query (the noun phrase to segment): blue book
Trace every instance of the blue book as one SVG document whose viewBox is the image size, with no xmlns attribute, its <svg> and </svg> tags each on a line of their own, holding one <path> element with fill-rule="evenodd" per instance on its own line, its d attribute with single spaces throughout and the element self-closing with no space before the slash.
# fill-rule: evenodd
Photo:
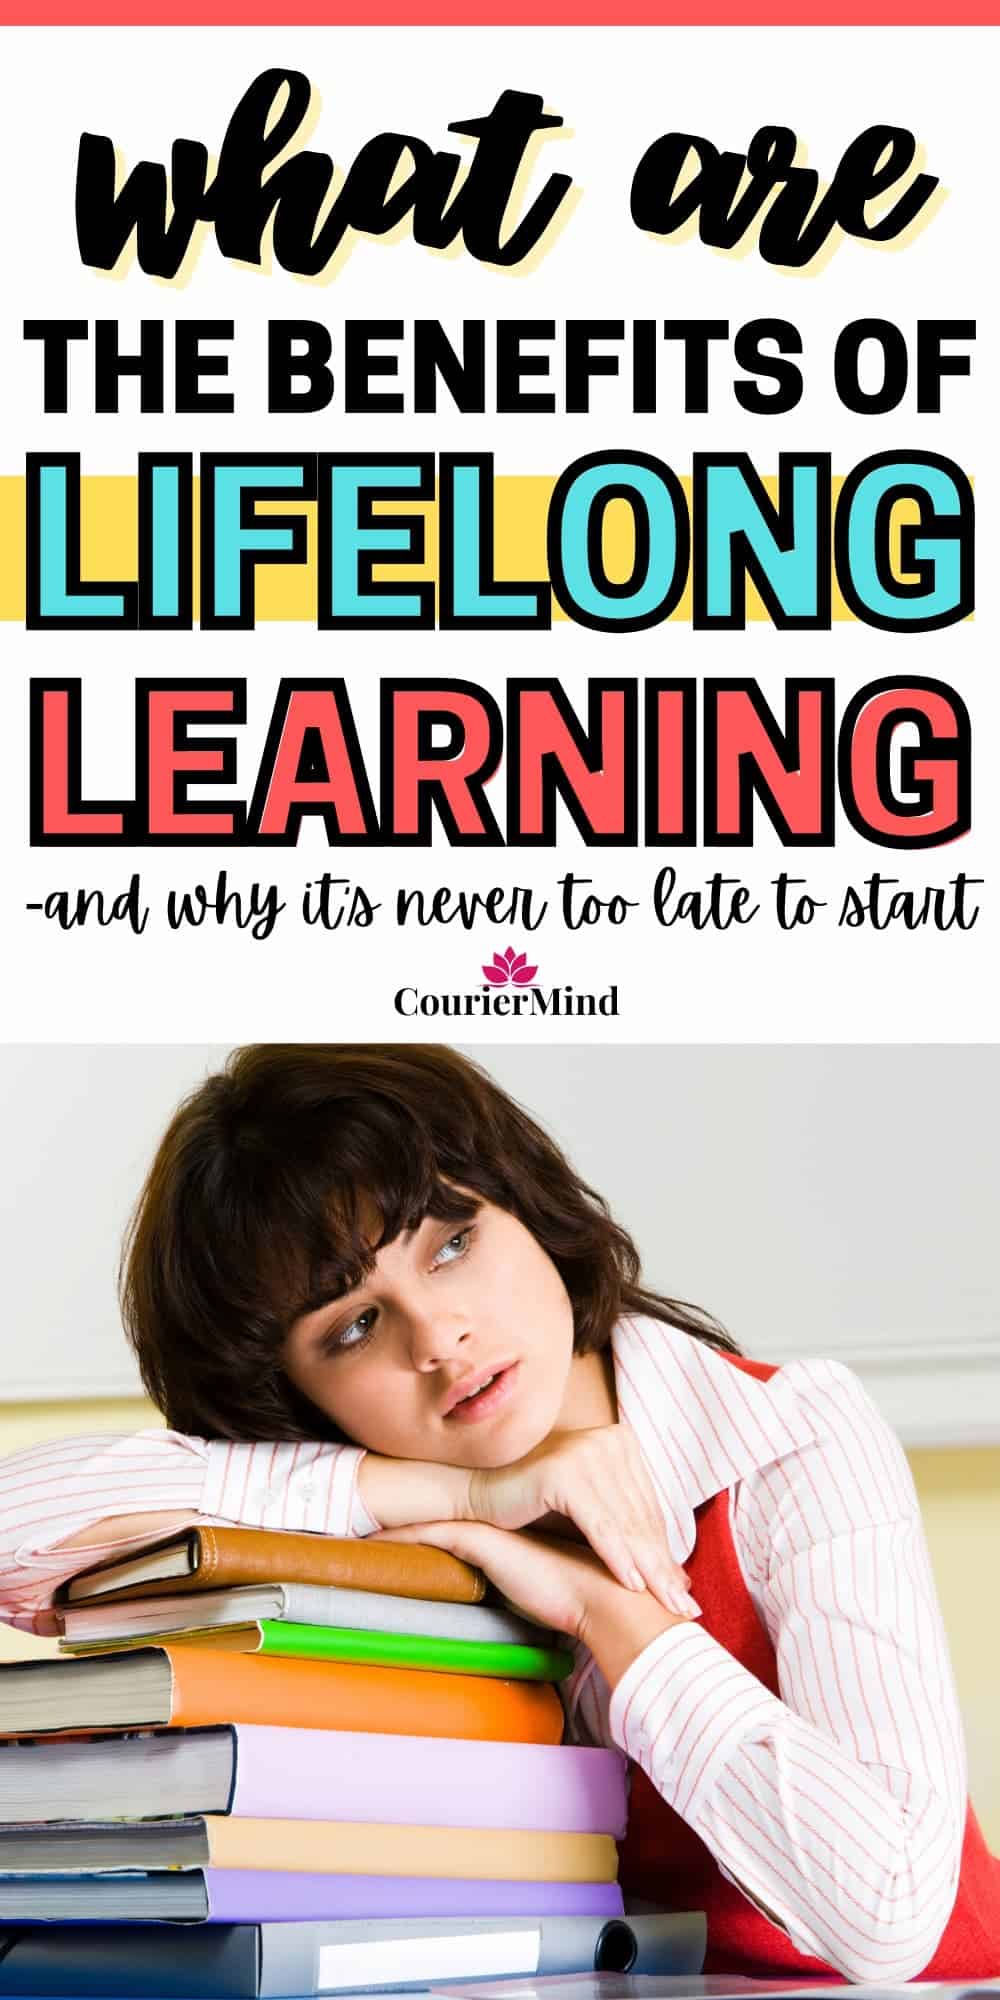
<svg viewBox="0 0 1000 2000">
<path fill-rule="evenodd" d="M 705 1947 L 705 1919 L 699 1915 L 665 1915 L 635 1919 L 566 1917 L 546 1918 L 412 1919 L 193 1926 L 69 1924 L 0 1931 L 0 1993 L 28 2000 L 190 2000 L 315 2000 L 315 1996 L 364 1991 L 421 1991 L 440 1981 L 502 1979 L 524 1982 L 554 1974 L 626 1972 L 644 1965 L 661 1973 L 694 1975 L 700 1971 Z"/>
</svg>

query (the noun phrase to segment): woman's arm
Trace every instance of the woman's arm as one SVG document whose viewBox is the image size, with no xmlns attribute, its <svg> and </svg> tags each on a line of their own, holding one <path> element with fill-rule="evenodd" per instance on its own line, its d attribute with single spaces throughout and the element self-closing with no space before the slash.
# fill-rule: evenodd
<svg viewBox="0 0 1000 2000">
<path fill-rule="evenodd" d="M 51 1629 L 49 1609 L 55 1587 L 69 1576 L 113 1551 L 123 1552 L 195 1520 L 343 1535 L 366 1535 L 377 1526 L 358 1491 L 358 1469 L 364 1454 L 355 1447 L 314 1443 L 282 1444 L 210 1442 L 159 1429 L 132 1435 L 60 1439 L 14 1454 L 0 1462 L 0 1616 L 33 1630 Z"/>
<path fill-rule="evenodd" d="M 398 1529 L 427 1521 L 485 1519 L 493 1525 L 514 1529 L 553 1514 L 575 1524 L 622 1582 L 639 1591 L 645 1585 L 680 1612 L 687 1608 L 686 1575 L 668 1556 L 652 1487 L 630 1431 L 617 1425 L 554 1437 L 515 1465 L 486 1471 L 381 1457 L 344 1444 L 208 1442 L 174 1432 L 150 1431 L 131 1436 L 61 1440 L 15 1454 L 0 1464 L 0 1615 L 32 1629 L 46 1630 L 53 1591 L 68 1576 L 113 1550 L 121 1552 L 194 1519 L 346 1536 Z"/>
<path fill-rule="evenodd" d="M 622 1423 L 552 1433 L 524 1457 L 508 1465 L 475 1470 L 365 1456 L 359 1472 L 360 1494 L 384 1528 L 391 1532 L 414 1524 L 445 1521 L 476 1522 L 512 1531 L 544 1522 L 554 1534 L 574 1528 L 621 1584 L 638 1593 L 648 1588 L 659 1600 L 683 1616 L 691 1613 L 687 1574 L 670 1556 L 655 1490 L 632 1431 Z"/>
</svg>

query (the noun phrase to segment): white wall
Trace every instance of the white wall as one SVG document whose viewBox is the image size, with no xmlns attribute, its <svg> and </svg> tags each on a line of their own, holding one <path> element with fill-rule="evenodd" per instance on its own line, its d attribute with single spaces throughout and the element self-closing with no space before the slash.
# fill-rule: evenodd
<svg viewBox="0 0 1000 2000">
<path fill-rule="evenodd" d="M 6 1333 L 0 1345 L 0 1396 L 21 1400 L 37 1397 L 110 1396 L 135 1392 L 140 1383 L 121 1329 L 116 1300 L 117 1267 L 122 1234 L 158 1138 L 178 1100 L 226 1056 L 225 1046 L 29 1045 L 0 1048 L 0 1212 L 3 1216 Z"/>
<path fill-rule="evenodd" d="M 1000 1443 L 1000 1281 L 997 1270 L 999 1051 L 991 1046 L 670 1046 L 603 1048 L 579 1046 L 488 1049 L 479 1053 L 498 1080 L 541 1118 L 640 1243 L 646 1276 L 656 1287 L 710 1307 L 751 1355 L 779 1361 L 797 1353 L 837 1354 L 858 1369 L 898 1432 L 912 1445 Z"/>
<path fill-rule="evenodd" d="M 839 1352 L 866 1375 L 887 1414 L 911 1443 L 1000 1442 L 1000 1310 L 995 1250 L 1000 1052 L 991 1047 L 633 1047 L 489 1045 L 467 1050 L 548 1127 L 637 1237 L 652 1284 L 711 1307 L 749 1353 L 778 1360 L 796 1352 Z M 117 1046 L 0 1049 L 0 1204 L 4 1212 L 7 1336 L 0 1347 L 0 1394 L 13 1398 L 129 1393 L 137 1382 L 116 1315 L 115 1276 L 121 1231 L 159 1133 L 176 1101 L 225 1056 L 219 1045 Z"/>
</svg>

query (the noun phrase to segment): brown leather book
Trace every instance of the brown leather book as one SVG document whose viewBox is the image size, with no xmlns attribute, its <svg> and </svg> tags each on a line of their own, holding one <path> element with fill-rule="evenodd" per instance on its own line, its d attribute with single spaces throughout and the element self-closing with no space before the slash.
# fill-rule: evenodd
<svg viewBox="0 0 1000 2000">
<path fill-rule="evenodd" d="M 423 1545 L 207 1525 L 185 1529 L 123 1557 L 84 1569 L 57 1590 L 54 1602 L 124 1601 L 152 1595 L 211 1589 L 276 1581 L 328 1585 L 406 1597 L 474 1604 L 485 1595 L 485 1580 L 481 1572 L 445 1551 Z"/>
</svg>

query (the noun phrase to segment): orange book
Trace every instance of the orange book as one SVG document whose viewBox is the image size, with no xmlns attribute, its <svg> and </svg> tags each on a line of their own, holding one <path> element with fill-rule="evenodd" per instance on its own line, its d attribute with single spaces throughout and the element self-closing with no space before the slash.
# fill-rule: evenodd
<svg viewBox="0 0 1000 2000">
<path fill-rule="evenodd" d="M 558 1696 L 551 1685 L 441 1672 L 218 1652 L 182 1645 L 175 1648 L 160 1646 L 76 1658 L 17 1661 L 0 1666 L 0 1736 L 15 1736 L 152 1727 L 247 1723 L 389 1734 L 557 1744 L 562 1739 L 563 1713 Z"/>
</svg>

